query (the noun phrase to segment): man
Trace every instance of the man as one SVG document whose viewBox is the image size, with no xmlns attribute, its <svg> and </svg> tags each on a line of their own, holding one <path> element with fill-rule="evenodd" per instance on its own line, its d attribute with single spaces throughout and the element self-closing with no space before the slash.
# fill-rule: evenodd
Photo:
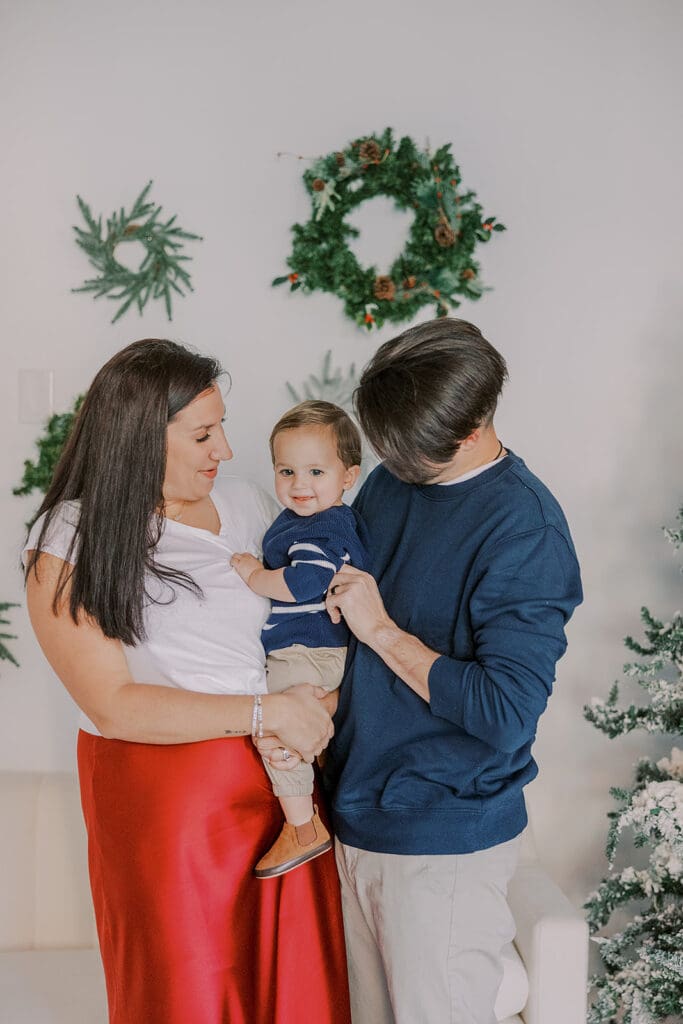
<svg viewBox="0 0 683 1024">
<path fill-rule="evenodd" d="M 471 323 L 443 318 L 414 327 L 381 347 L 365 369 L 355 396 L 358 416 L 367 438 L 383 462 L 369 477 L 354 504 L 368 526 L 371 574 L 345 567 L 333 578 L 327 605 L 333 620 L 342 615 L 355 636 L 335 720 L 336 734 L 328 752 L 325 774 L 330 788 L 345 920 L 354 1024 L 495 1024 L 494 1005 L 502 975 L 501 950 L 514 936 L 514 924 L 506 902 L 507 884 L 516 867 L 519 837 L 527 822 L 522 789 L 538 772 L 530 751 L 566 641 L 563 628 L 582 596 L 577 559 L 564 515 L 550 492 L 496 436 L 492 417 L 507 373 L 503 358 Z"/>
</svg>

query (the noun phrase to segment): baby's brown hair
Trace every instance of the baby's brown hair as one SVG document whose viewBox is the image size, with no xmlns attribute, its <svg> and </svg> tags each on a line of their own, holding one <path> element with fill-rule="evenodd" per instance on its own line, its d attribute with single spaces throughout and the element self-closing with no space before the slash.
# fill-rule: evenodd
<svg viewBox="0 0 683 1024">
<path fill-rule="evenodd" d="M 345 411 L 335 404 L 320 400 L 307 400 L 287 411 L 274 426 L 269 439 L 271 457 L 274 461 L 274 441 L 277 435 L 286 430 L 306 426 L 328 426 L 332 428 L 336 439 L 338 456 L 346 469 L 361 464 L 361 438 L 359 430 Z"/>
</svg>

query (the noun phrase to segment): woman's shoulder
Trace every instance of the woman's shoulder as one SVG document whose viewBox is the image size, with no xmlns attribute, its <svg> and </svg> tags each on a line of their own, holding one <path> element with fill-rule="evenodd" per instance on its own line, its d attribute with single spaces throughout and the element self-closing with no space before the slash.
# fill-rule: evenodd
<svg viewBox="0 0 683 1024">
<path fill-rule="evenodd" d="M 65 561 L 76 562 L 76 547 L 73 542 L 80 516 L 80 503 L 76 501 L 64 501 L 56 505 L 51 512 L 46 512 L 37 518 L 31 528 L 22 552 L 22 560 L 26 565 L 27 557 L 27 552 L 37 548 L 46 553 L 52 554 Z M 49 517 L 47 529 L 43 532 L 47 518 Z"/>
</svg>

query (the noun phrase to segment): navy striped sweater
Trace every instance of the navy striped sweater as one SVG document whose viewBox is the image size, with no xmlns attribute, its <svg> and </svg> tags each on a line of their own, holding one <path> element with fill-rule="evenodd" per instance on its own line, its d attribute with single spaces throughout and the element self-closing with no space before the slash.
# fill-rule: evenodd
<svg viewBox="0 0 683 1024">
<path fill-rule="evenodd" d="M 347 505 L 335 506 L 311 516 L 300 516 L 288 509 L 283 510 L 265 534 L 263 541 L 264 566 L 269 569 L 285 568 L 284 580 L 295 599 L 295 603 L 273 600 L 269 619 L 263 629 L 262 640 L 266 653 L 296 644 L 312 647 L 346 647 L 350 634 L 344 621 L 333 625 L 325 607 L 325 595 L 333 575 L 346 563 L 365 570 L 368 560 L 363 540 L 364 528 L 357 513 Z"/>
</svg>

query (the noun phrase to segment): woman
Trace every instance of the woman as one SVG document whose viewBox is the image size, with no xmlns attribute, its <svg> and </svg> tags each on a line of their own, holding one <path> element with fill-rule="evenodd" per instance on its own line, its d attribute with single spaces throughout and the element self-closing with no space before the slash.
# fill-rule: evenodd
<svg viewBox="0 0 683 1024">
<path fill-rule="evenodd" d="M 268 602 L 249 591 L 229 564 L 233 551 L 258 551 L 262 534 L 278 510 L 255 486 L 231 477 L 214 484 L 219 464 L 233 456 L 222 427 L 225 410 L 218 384 L 220 364 L 168 341 L 143 340 L 114 355 L 93 381 L 26 545 L 27 593 L 30 618 L 46 657 L 82 711 L 77 761 L 88 837 L 90 877 L 108 993 L 110 1024 L 336 1024 L 350 1019 L 335 863 L 328 855 L 280 880 L 258 881 L 252 866 L 278 834 L 279 813 L 251 733 L 277 734 L 271 744 L 273 761 L 282 757 L 282 744 L 312 761 L 333 734 L 329 713 L 314 686 L 300 685 L 280 695 L 267 695 L 260 632 L 268 613 Z"/>
</svg>

